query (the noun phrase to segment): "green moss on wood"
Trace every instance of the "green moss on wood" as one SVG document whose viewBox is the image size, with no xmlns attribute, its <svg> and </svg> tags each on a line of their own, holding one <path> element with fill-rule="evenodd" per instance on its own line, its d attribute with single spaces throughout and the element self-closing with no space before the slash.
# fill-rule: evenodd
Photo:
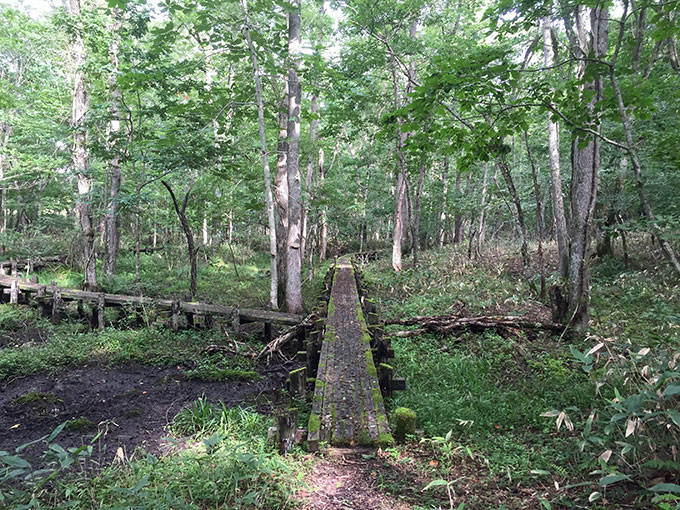
<svg viewBox="0 0 680 510">
<path fill-rule="evenodd" d="M 393 446 L 395 443 L 394 437 L 389 433 L 381 433 L 379 436 L 378 442 L 378 446 L 381 448 L 385 448 Z"/>
<path fill-rule="evenodd" d="M 321 421 L 319 417 L 315 414 L 310 414 L 310 416 L 308 424 L 308 432 L 309 434 L 314 433 L 319 431 L 321 426 Z"/>
<path fill-rule="evenodd" d="M 407 435 L 411 435 L 415 434 L 416 426 L 416 422 L 417 414 L 412 410 L 405 407 L 400 407 L 395 410 L 394 417 L 394 436 L 397 441 L 401 443 L 405 442 Z"/>
</svg>

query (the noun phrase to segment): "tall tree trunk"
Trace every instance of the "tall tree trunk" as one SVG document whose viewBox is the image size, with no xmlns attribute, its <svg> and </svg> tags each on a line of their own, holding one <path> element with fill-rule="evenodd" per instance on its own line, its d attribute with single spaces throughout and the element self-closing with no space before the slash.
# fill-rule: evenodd
<svg viewBox="0 0 680 510">
<path fill-rule="evenodd" d="M 320 238 L 319 257 L 320 261 L 326 260 L 327 254 L 327 216 L 326 207 L 322 206 L 320 214 Z M 326 170 L 325 169 L 325 156 L 323 148 L 319 148 L 319 157 L 318 161 L 319 167 L 319 185 L 322 189 L 324 183 Z"/>
<path fill-rule="evenodd" d="M 190 187 L 186 193 L 182 205 L 180 207 L 173 191 L 169 185 L 164 181 L 160 181 L 168 191 L 172 199 L 173 205 L 181 224 L 186 239 L 189 258 L 190 258 L 190 299 L 194 299 L 197 292 L 197 257 L 198 248 L 195 248 L 193 232 L 186 217 L 186 210 L 191 190 Z"/>
<path fill-rule="evenodd" d="M 7 193 L 8 187 L 6 183 L 4 182 L 7 157 L 7 150 L 12 130 L 12 126 L 4 122 L 0 122 L 0 206 L 0 235 L 5 235 L 7 228 L 7 218 L 8 214 L 7 209 Z M 4 253 L 4 245 L 2 241 L 0 241 L 0 253 Z"/>
<path fill-rule="evenodd" d="M 282 82 L 282 89 L 281 100 L 279 104 L 278 121 L 279 130 L 278 135 L 276 171 L 275 175 L 274 194 L 276 206 L 276 227 L 278 282 L 279 302 L 283 303 L 285 299 L 286 279 L 286 266 L 288 223 L 288 211 L 289 197 L 287 167 L 288 149 L 287 133 L 288 121 L 289 86 L 288 77 L 283 77 Z"/>
<path fill-rule="evenodd" d="M 524 273 L 528 274 L 529 267 L 528 236 L 522 208 L 520 198 L 513 181 L 510 169 L 505 158 L 501 156 L 497 158 L 497 165 L 506 183 L 512 201 L 515 207 L 516 218 L 519 229 L 521 241 L 521 251 Z"/>
<path fill-rule="evenodd" d="M 448 154 L 444 160 L 441 179 L 443 184 L 442 202 L 441 206 L 442 208 L 440 216 L 440 223 L 439 246 L 441 249 L 444 245 L 447 230 L 448 206 L 448 183 L 449 161 Z M 459 179 L 457 175 L 457 184 L 459 184 Z"/>
<path fill-rule="evenodd" d="M 244 33 L 251 58 L 253 76 L 256 88 L 256 98 L 258 110 L 258 125 L 265 185 L 265 195 L 270 243 L 270 307 L 274 310 L 278 310 L 278 282 L 277 259 L 277 230 L 272 192 L 271 175 L 269 164 L 269 157 L 264 120 L 264 106 L 260 73 L 256 52 L 251 39 L 248 17 L 248 12 L 246 0 L 240 0 L 246 17 Z"/>
<path fill-rule="evenodd" d="M 559 124 L 552 121 L 552 113 L 548 111 L 548 132 L 549 157 L 551 172 L 551 186 L 554 222 L 555 222 L 555 235 L 558 247 L 558 266 L 560 277 L 566 279 L 568 274 L 569 254 L 569 246 L 567 225 L 565 213 L 560 170 L 559 145 Z M 552 65 L 554 57 L 553 50 L 553 43 L 551 35 L 551 18 L 546 16 L 542 21 L 544 65 L 548 67 Z"/>
<path fill-rule="evenodd" d="M 317 138 L 317 134 L 319 123 L 318 117 L 319 109 L 318 99 L 315 94 L 311 100 L 311 108 L 312 118 L 310 122 L 310 132 L 309 136 L 310 148 L 310 156 L 307 165 L 305 177 L 305 191 L 308 198 L 304 203 L 302 210 L 303 217 L 302 221 L 303 227 L 303 232 L 301 248 L 302 257 L 306 254 L 307 246 L 307 236 L 309 222 L 308 219 L 311 208 L 312 189 L 314 180 L 314 172 L 318 165 L 316 161 L 317 154 L 316 150 Z"/>
<path fill-rule="evenodd" d="M 540 298 L 544 300 L 546 291 L 545 264 L 543 250 L 544 228 L 540 190 L 538 180 L 537 170 L 534 163 L 530 149 L 528 135 L 525 131 L 524 136 L 527 153 L 532 173 L 533 186 L 536 205 L 536 215 L 538 235 L 538 259 L 541 279 L 540 286 Z"/>
<path fill-rule="evenodd" d="M 74 72 L 71 125 L 73 132 L 72 163 L 77 177 L 77 192 L 78 196 L 75 207 L 75 214 L 80 232 L 78 243 L 80 262 L 84 272 L 84 286 L 86 290 L 97 290 L 96 275 L 95 232 L 93 226 L 91 201 L 92 179 L 90 175 L 87 146 L 87 130 L 85 124 L 89 103 L 85 86 L 84 67 L 87 57 L 79 19 L 76 28 L 72 49 L 74 54 Z M 81 14 L 80 0 L 70 0 L 70 13 L 72 17 L 79 18 Z"/>
<path fill-rule="evenodd" d="M 419 178 L 411 214 L 412 222 L 412 245 L 413 265 L 415 271 L 418 265 L 419 236 L 421 212 L 421 205 L 424 182 L 427 167 L 427 163 L 426 161 L 421 164 L 419 172 Z"/>
<path fill-rule="evenodd" d="M 460 211 L 460 203 L 462 181 L 461 180 L 461 171 L 457 169 L 456 176 L 455 188 L 456 196 L 456 201 L 458 202 L 456 208 L 456 212 L 454 216 L 454 232 L 453 243 L 458 244 L 462 243 L 464 235 L 464 219 L 462 214 Z M 470 177 L 471 173 L 467 175 Z"/>
<path fill-rule="evenodd" d="M 301 53 L 301 29 L 300 0 L 293 0 L 294 10 L 288 14 L 288 45 L 290 62 L 288 75 L 289 95 L 288 122 L 287 130 L 288 138 L 287 176 L 288 182 L 288 226 L 286 264 L 286 305 L 289 313 L 301 313 L 303 309 L 301 290 L 301 271 L 302 255 L 301 250 L 302 242 L 301 238 L 302 216 L 301 177 L 299 162 L 299 150 L 301 103 L 301 87 L 298 75 L 299 62 Z"/>
<path fill-rule="evenodd" d="M 486 203 L 488 184 L 488 163 L 484 163 L 484 167 L 482 188 L 479 220 L 477 232 L 475 252 L 477 256 L 481 256 L 481 250 L 485 240 L 485 223 Z"/>
<path fill-rule="evenodd" d="M 619 83 L 615 73 L 615 65 L 621 42 L 624 36 L 625 22 L 625 18 L 620 25 L 617 49 L 609 68 L 609 76 L 615 95 L 621 121 L 624 131 L 626 141 L 627 151 L 633 167 L 635 178 L 635 184 L 638 196 L 644 215 L 648 222 L 651 230 L 658 240 L 661 248 L 665 256 L 679 275 L 680 273 L 680 263 L 677 258 L 675 253 L 663 230 L 659 225 L 654 214 L 646 193 L 642 176 L 642 166 L 634 143 L 632 123 L 622 95 Z"/>
<path fill-rule="evenodd" d="M 600 158 L 600 138 L 594 135 L 585 135 L 588 145 L 582 148 L 578 143 L 572 144 L 572 180 L 571 201 L 572 219 L 570 229 L 570 249 L 567 306 L 565 321 L 578 333 L 584 333 L 589 322 L 590 278 L 589 263 L 591 252 L 591 242 L 594 214 L 599 180 Z M 592 40 L 592 49 L 589 44 L 590 39 L 583 31 L 579 31 L 579 38 L 582 42 L 583 53 L 587 55 L 591 49 L 596 59 L 606 55 L 608 33 L 607 29 L 608 13 L 606 8 L 595 7 L 591 11 L 590 21 Z M 599 115 L 595 111 L 596 104 L 603 99 L 603 83 L 602 70 L 598 69 L 597 77 L 584 87 L 594 94 L 586 107 L 594 118 L 591 123 L 599 133 L 600 127 Z"/>
<path fill-rule="evenodd" d="M 105 219 L 106 254 L 103 266 L 104 274 L 109 276 L 115 274 L 117 254 L 119 247 L 118 221 L 116 213 L 119 192 L 121 185 L 121 167 L 120 144 L 118 138 L 120 131 L 120 112 L 121 92 L 117 84 L 117 78 L 119 67 L 119 53 L 121 21 L 121 11 L 117 8 L 112 9 L 110 29 L 111 39 L 109 47 L 109 61 L 111 68 L 107 83 L 110 99 L 109 114 L 110 118 L 107 128 L 107 147 L 110 159 L 108 163 L 109 185 L 109 194 Z"/>
<path fill-rule="evenodd" d="M 402 132 L 401 128 L 403 121 L 400 117 L 397 122 L 396 145 L 396 150 L 398 161 L 397 183 L 395 193 L 395 198 L 393 226 L 392 267 L 395 272 L 401 271 L 402 267 L 402 240 L 404 233 L 404 205 L 405 201 L 407 184 L 406 179 L 406 161 L 403 146 L 408 134 Z M 395 110 L 401 106 L 397 69 L 397 65 L 393 56 L 392 58 L 392 70 L 394 101 Z"/>
</svg>

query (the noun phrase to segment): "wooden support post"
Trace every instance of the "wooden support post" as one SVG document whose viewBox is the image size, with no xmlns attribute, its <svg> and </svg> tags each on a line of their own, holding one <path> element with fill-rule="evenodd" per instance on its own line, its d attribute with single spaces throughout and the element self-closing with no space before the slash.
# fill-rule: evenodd
<svg viewBox="0 0 680 510">
<path fill-rule="evenodd" d="M 272 339 L 272 327 L 271 323 L 265 321 L 264 326 L 264 341 L 267 345 Z"/>
<path fill-rule="evenodd" d="M 298 327 L 296 334 L 296 335 L 298 342 L 298 346 L 297 350 L 305 350 L 306 346 L 305 347 L 305 342 L 307 334 L 306 328 L 304 327 Z"/>
<path fill-rule="evenodd" d="M 241 330 L 241 320 L 240 316 L 239 311 L 238 309 L 235 309 L 233 313 L 232 320 L 232 326 L 236 338 L 240 338 Z"/>
<path fill-rule="evenodd" d="M 31 282 L 35 284 L 37 284 L 39 283 L 39 279 L 37 275 L 35 275 L 31 278 Z"/>
<path fill-rule="evenodd" d="M 10 262 L 11 266 L 11 276 L 16 277 L 17 275 L 17 264 L 16 260 L 12 259 L 11 260 Z"/>
<path fill-rule="evenodd" d="M 388 398 L 392 396 L 392 382 L 394 370 L 391 366 L 383 363 L 378 364 L 378 371 L 379 383 L 382 393 L 385 398 Z"/>
<path fill-rule="evenodd" d="M 51 320 L 52 324 L 56 324 L 60 321 L 61 317 L 60 308 L 62 299 L 61 298 L 61 290 L 55 286 L 55 282 L 52 282 L 53 291 L 52 302 Z"/>
<path fill-rule="evenodd" d="M 299 397 L 303 398 L 306 393 L 306 389 L 307 371 L 306 366 L 293 371 L 289 373 L 289 392 L 292 397 Z"/>
<path fill-rule="evenodd" d="M 30 259 L 29 258 L 26 264 L 26 271 L 25 278 L 28 279 L 31 272 L 33 272 L 33 261 Z"/>
<path fill-rule="evenodd" d="M 295 444 L 298 420 L 298 413 L 297 409 L 288 409 L 278 413 L 277 418 L 278 429 L 277 436 L 277 441 L 279 453 L 284 456 Z"/>
<path fill-rule="evenodd" d="M 10 293 L 10 304 L 18 304 L 19 291 L 18 280 L 14 279 L 16 280 L 12 280 L 11 284 Z"/>
<path fill-rule="evenodd" d="M 205 314 L 204 317 L 204 325 L 205 329 L 212 329 L 214 325 L 214 321 L 213 316 L 212 314 Z"/>
<path fill-rule="evenodd" d="M 173 331 L 179 331 L 180 311 L 180 301 L 173 301 L 171 308 L 171 327 Z"/>
<path fill-rule="evenodd" d="M 187 322 L 187 326 L 192 329 L 195 325 L 195 318 L 193 313 L 186 313 Z"/>
<path fill-rule="evenodd" d="M 105 330 L 105 293 L 100 293 L 98 297 L 98 302 L 96 310 L 97 320 L 98 324 L 97 324 L 99 332 Z"/>
<path fill-rule="evenodd" d="M 0 263 L 0 275 L 6 275 L 5 265 L 4 263 Z"/>
</svg>

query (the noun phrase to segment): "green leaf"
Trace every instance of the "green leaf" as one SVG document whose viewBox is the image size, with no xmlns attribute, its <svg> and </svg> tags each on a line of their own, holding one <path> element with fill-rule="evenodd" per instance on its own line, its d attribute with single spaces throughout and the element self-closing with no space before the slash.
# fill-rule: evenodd
<svg viewBox="0 0 680 510">
<path fill-rule="evenodd" d="M 26 469 L 30 469 L 30 463 L 26 461 L 26 460 L 22 458 L 17 456 L 7 455 L 0 458 L 4 463 L 12 467 Z"/>
<path fill-rule="evenodd" d="M 436 479 L 429 483 L 423 490 L 424 491 L 434 487 L 443 486 L 447 485 L 448 481 L 441 479 Z"/>
<path fill-rule="evenodd" d="M 665 389 L 662 394 L 663 397 L 670 397 L 675 395 L 680 394 L 680 384 L 669 384 Z"/>
<path fill-rule="evenodd" d="M 631 479 L 628 475 L 618 473 L 614 473 L 606 476 L 599 481 L 599 486 L 604 487 L 611 485 L 620 481 Z"/>
<path fill-rule="evenodd" d="M 661 493 L 675 493 L 680 494 L 680 485 L 672 483 L 660 483 L 652 487 L 648 488 L 649 491 Z"/>
<path fill-rule="evenodd" d="M 680 412 L 672 410 L 667 410 L 668 414 L 672 421 L 679 427 L 680 427 Z"/>
</svg>

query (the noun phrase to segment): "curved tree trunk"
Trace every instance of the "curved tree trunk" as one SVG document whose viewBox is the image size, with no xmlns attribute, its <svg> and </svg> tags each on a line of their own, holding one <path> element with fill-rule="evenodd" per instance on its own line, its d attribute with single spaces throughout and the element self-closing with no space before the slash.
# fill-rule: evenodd
<svg viewBox="0 0 680 510">
<path fill-rule="evenodd" d="M 196 258 L 198 250 L 195 246 L 194 241 L 194 236 L 185 214 L 191 189 L 187 190 L 181 208 L 179 205 L 171 187 L 164 181 L 160 181 L 168 191 L 170 195 L 176 212 L 180 221 L 186 239 L 189 258 L 190 258 L 190 300 L 195 298 L 197 291 L 197 262 Z"/>
</svg>

